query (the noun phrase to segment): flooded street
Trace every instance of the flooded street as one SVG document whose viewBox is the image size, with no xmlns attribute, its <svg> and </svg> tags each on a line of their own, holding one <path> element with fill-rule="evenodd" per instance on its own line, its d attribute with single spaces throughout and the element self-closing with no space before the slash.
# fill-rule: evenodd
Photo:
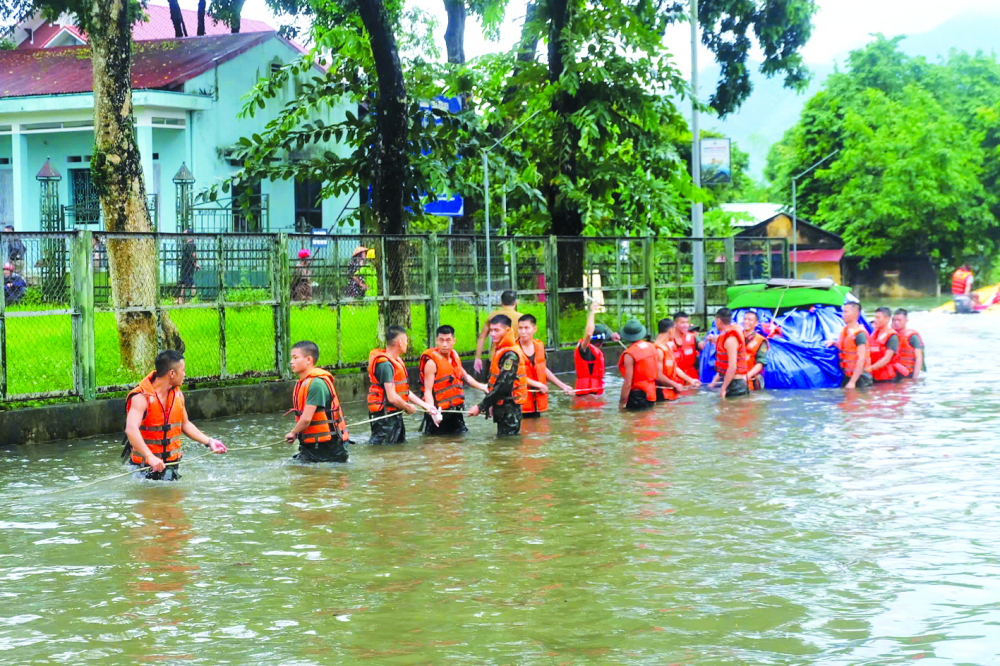
<svg viewBox="0 0 1000 666">
<path fill-rule="evenodd" d="M 415 663 L 845 664 L 992 664 L 1000 660 L 1000 508 L 998 500 L 1000 397 L 995 391 L 1000 315 L 955 316 L 921 312 L 909 319 L 928 346 L 928 371 L 921 381 L 847 394 L 840 390 L 764 392 L 723 404 L 708 390 L 641 414 L 618 414 L 613 393 L 597 399 L 556 398 L 549 418 L 526 422 L 522 438 L 496 441 L 492 424 L 476 418 L 462 439 L 437 439 L 416 435 L 417 417 L 409 419 L 410 442 L 400 447 L 353 446 L 350 464 L 307 466 L 292 464 L 288 445 L 243 452 L 239 448 L 279 441 L 292 417 L 252 416 L 199 424 L 206 433 L 225 439 L 232 453 L 184 463 L 180 483 L 158 484 L 123 478 L 77 490 L 48 492 L 120 472 L 120 436 L 2 449 L 0 463 L 0 664 L 268 664 Z M 365 419 L 363 403 L 346 404 L 348 421 Z"/>
</svg>

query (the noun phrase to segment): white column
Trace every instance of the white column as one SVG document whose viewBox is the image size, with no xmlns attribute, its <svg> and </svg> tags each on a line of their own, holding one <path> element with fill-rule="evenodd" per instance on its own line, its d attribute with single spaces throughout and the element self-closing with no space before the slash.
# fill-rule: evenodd
<svg viewBox="0 0 1000 666">
<path fill-rule="evenodd" d="M 20 125 L 14 124 L 12 128 L 12 136 L 13 196 L 14 222 L 15 229 L 19 231 L 37 231 L 39 227 L 37 220 L 37 215 L 31 216 L 37 222 L 29 228 L 28 220 L 31 202 L 26 200 L 28 183 L 33 174 L 31 167 L 28 163 L 27 136 L 20 133 Z M 37 200 L 33 205 L 38 206 Z"/>
<path fill-rule="evenodd" d="M 154 151 L 153 144 L 153 138 L 151 121 L 149 117 L 139 116 L 137 119 L 137 140 L 143 172 L 145 187 L 148 194 L 153 192 L 153 155 Z"/>
</svg>

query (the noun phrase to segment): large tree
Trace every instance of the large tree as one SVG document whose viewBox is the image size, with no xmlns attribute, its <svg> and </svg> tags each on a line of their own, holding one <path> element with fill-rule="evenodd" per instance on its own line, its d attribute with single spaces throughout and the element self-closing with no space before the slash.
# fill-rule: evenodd
<svg viewBox="0 0 1000 666">
<path fill-rule="evenodd" d="M 831 153 L 838 152 L 819 169 L 798 180 L 798 213 L 844 235 L 849 253 L 866 259 L 889 255 L 925 255 L 933 258 L 944 274 L 956 262 L 970 261 L 988 269 L 1000 238 L 996 216 L 1000 208 L 996 151 L 1000 134 L 990 110 L 1000 96 L 1000 68 L 994 56 L 955 54 L 940 64 L 931 64 L 922 58 L 909 56 L 898 49 L 901 38 L 887 39 L 879 34 L 870 44 L 849 54 L 847 71 L 829 76 L 822 89 L 807 102 L 798 121 L 772 149 L 766 173 L 783 201 L 790 201 L 790 178 Z"/>
<path fill-rule="evenodd" d="M 152 225 L 146 202 L 146 194 L 140 158 L 134 131 L 130 69 L 132 44 L 130 27 L 138 15 L 139 3 L 123 0 L 0 0 L 0 18 L 16 21 L 40 10 L 52 18 L 67 10 L 75 15 L 79 26 L 88 33 L 93 71 L 94 123 L 95 139 L 91 169 L 104 217 L 106 230 L 110 232 L 152 232 Z M 158 350 L 156 320 L 151 311 L 157 304 L 157 257 L 154 240 L 116 239 L 107 241 L 112 298 L 115 310 L 123 366 L 142 371 L 150 366 Z M 166 348 L 183 349 L 183 343 L 169 316 L 162 314 L 162 332 Z"/>
<path fill-rule="evenodd" d="M 370 232 L 399 236 L 406 233 L 408 219 L 421 216 L 422 204 L 438 192 L 455 191 L 453 165 L 458 159 L 460 137 L 468 138 L 467 112 L 453 115 L 423 105 L 447 87 L 448 72 L 418 56 L 401 59 L 400 49 L 423 54 L 431 37 L 422 23 L 411 24 L 399 5 L 373 0 L 359 0 L 340 3 L 282 0 L 280 9 L 292 16 L 312 15 L 316 47 L 310 56 L 291 64 L 258 85 L 248 98 L 244 113 L 252 115 L 281 93 L 290 76 L 300 77 L 299 96 L 284 107 L 260 134 L 242 139 L 244 169 L 233 178 L 236 182 L 262 179 L 308 179 L 324 181 L 323 197 L 360 192 L 369 202 L 357 210 L 362 227 Z M 408 245 L 404 242 L 393 242 L 391 261 L 387 261 L 387 287 L 395 296 L 408 293 Z M 346 155 L 314 150 L 306 160 L 273 160 L 332 139 L 346 143 L 352 150 Z M 410 311 L 406 301 L 392 300 L 380 309 L 384 321 L 409 325 Z M 352 107 L 332 124 L 323 120 L 331 108 L 338 109 Z M 320 73 L 313 66 L 319 59 L 326 65 Z"/>
<path fill-rule="evenodd" d="M 495 117 L 507 128 L 528 121 L 511 140 L 530 169 L 537 169 L 537 186 L 544 194 L 544 220 L 517 206 L 538 210 L 531 196 L 508 198 L 514 220 L 527 222 L 532 230 L 573 237 L 586 233 L 684 233 L 689 199 L 705 196 L 692 190 L 677 146 L 683 142 L 684 122 L 673 101 L 690 93 L 664 42 L 665 28 L 686 18 L 687 3 L 615 0 L 594 4 L 576 0 L 538 0 L 530 4 L 518 49 L 509 56 L 509 76 Z M 763 72 L 768 75 L 784 74 L 787 85 L 800 86 L 806 82 L 799 50 L 808 37 L 814 8 L 813 0 L 703 0 L 699 10 L 703 39 L 722 65 L 722 75 L 709 102 L 720 115 L 734 110 L 750 92 L 746 60 L 755 43 L 764 52 Z M 561 286 L 580 286 L 583 260 L 572 255 L 560 259 Z M 542 39 L 548 47 L 540 54 L 535 50 Z"/>
<path fill-rule="evenodd" d="M 179 5 L 178 0 L 168 0 L 169 11 L 172 24 L 174 28 L 175 36 L 179 38 L 187 36 L 187 30 L 183 19 L 183 15 Z"/>
</svg>

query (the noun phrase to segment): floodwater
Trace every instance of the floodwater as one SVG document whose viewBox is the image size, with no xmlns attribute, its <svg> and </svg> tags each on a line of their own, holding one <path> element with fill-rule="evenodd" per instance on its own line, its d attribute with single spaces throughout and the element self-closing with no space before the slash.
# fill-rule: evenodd
<svg viewBox="0 0 1000 666">
<path fill-rule="evenodd" d="M 598 402 L 557 398 L 549 419 L 526 422 L 523 438 L 498 442 L 481 419 L 464 439 L 411 438 L 403 447 L 353 447 L 350 464 L 307 467 L 290 463 L 285 446 L 240 453 L 240 448 L 279 440 L 289 422 L 275 415 L 200 424 L 229 443 L 234 452 L 186 464 L 182 482 L 167 485 L 122 478 L 80 490 L 50 492 L 120 471 L 117 437 L 6 449 L 0 467 L 0 663 L 7 664 L 580 664 L 896 664 L 991 664 L 1000 661 L 1000 534 L 997 362 L 1000 317 L 917 314 L 912 319 L 930 348 L 929 370 L 924 381 L 845 395 L 841 390 L 763 393 L 723 404 L 706 391 L 644 414 L 618 414 L 611 395 Z M 351 404 L 348 417 L 362 419 L 363 404 Z"/>
</svg>

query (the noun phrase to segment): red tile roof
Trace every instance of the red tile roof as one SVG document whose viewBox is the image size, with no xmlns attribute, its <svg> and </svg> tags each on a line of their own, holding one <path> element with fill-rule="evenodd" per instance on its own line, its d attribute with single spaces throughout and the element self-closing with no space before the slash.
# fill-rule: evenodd
<svg viewBox="0 0 1000 666">
<path fill-rule="evenodd" d="M 145 41 L 134 45 L 131 72 L 133 89 L 179 90 L 183 83 L 211 69 L 216 62 L 224 62 L 271 38 L 282 39 L 272 32 L 264 33 L 234 34 Z M 89 47 L 78 46 L 38 50 L 22 50 L 0 51 L 0 98 L 11 97 L 80 93 L 92 91 L 92 69 Z"/>
<path fill-rule="evenodd" d="M 824 250 L 802 250 L 789 252 L 789 261 L 793 263 L 818 263 L 827 262 L 838 263 L 843 257 L 846 251 L 842 249 L 826 249 Z"/>
<path fill-rule="evenodd" d="M 174 38 L 175 33 L 168 6 L 149 4 L 145 10 L 148 20 L 136 23 L 133 27 L 133 40 L 142 41 Z M 30 43 L 27 39 L 18 45 L 18 49 L 32 50 L 45 48 L 46 44 L 59 34 L 64 28 L 86 43 L 87 35 L 74 26 L 57 26 L 46 21 L 34 31 L 34 38 Z M 240 25 L 240 33 L 273 32 L 274 28 L 262 21 L 243 18 Z M 206 15 L 205 25 L 206 35 L 230 34 L 231 30 L 228 26 Z M 181 9 L 183 21 L 187 30 L 188 36 L 196 36 L 197 28 L 197 10 Z"/>
</svg>

